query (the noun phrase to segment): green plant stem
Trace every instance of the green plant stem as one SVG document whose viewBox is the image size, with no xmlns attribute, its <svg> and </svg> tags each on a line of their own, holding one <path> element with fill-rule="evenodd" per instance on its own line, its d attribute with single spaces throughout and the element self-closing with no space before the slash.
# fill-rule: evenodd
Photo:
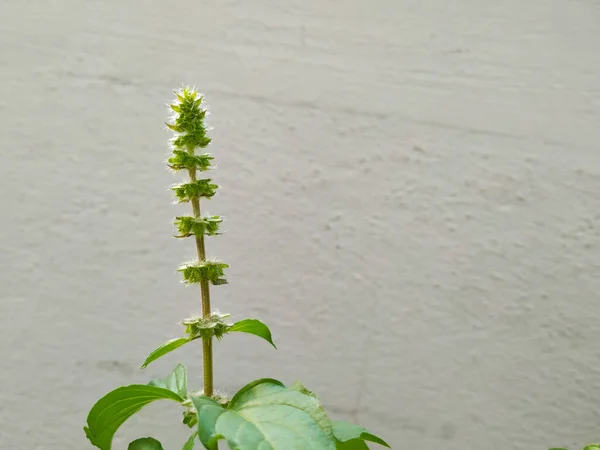
<svg viewBox="0 0 600 450">
<path fill-rule="evenodd" d="M 204 396 L 213 397 L 213 367 L 212 344 L 212 337 L 203 338 L 203 366 L 204 388 Z M 205 319 L 211 316 L 210 294 L 208 280 L 202 280 L 200 284 L 201 289 L 202 307 L 202 314 Z M 200 261 L 206 261 L 206 256 L 204 235 L 195 237 L 198 257 Z M 194 217 L 200 218 L 201 214 L 200 207 L 200 202 L 198 198 L 191 199 Z M 196 181 L 196 169 L 188 171 L 192 182 Z"/>
</svg>

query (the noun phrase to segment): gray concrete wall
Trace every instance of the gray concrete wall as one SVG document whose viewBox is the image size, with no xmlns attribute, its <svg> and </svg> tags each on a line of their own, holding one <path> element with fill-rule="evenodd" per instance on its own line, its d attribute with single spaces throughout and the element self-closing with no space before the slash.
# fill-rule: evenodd
<svg viewBox="0 0 600 450">
<path fill-rule="evenodd" d="M 333 417 L 355 420 L 382 434 L 398 449 L 540 449 L 600 440 L 600 345 L 598 341 L 600 270 L 600 4 L 593 0 L 482 0 L 222 1 L 11 1 L 0 2 L 0 91 L 2 219 L 0 223 L 0 449 L 87 449 L 81 426 L 92 403 L 111 388 L 165 374 L 179 360 L 189 365 L 191 381 L 200 384 L 200 348 L 185 348 L 140 373 L 136 367 L 156 344 L 179 333 L 178 320 L 199 309 L 198 290 L 182 286 L 173 268 L 193 254 L 193 243 L 171 239 L 171 218 L 187 209 L 173 206 L 166 187 L 177 180 L 163 165 L 169 134 L 162 128 L 172 87 L 193 82 L 205 92 L 212 109 L 211 123 L 222 191 L 209 205 L 209 212 L 226 216 L 227 235 L 208 242 L 209 253 L 231 263 L 229 286 L 213 289 L 214 305 L 238 318 L 257 316 L 271 324 L 280 351 L 249 337 L 231 336 L 216 346 L 217 386 L 230 392 L 252 379 L 268 375 L 290 383 L 298 377 L 318 393 Z M 176 406 L 152 405 L 124 428 L 114 448 L 125 449 L 127 439 L 151 433 L 175 450 L 187 438 Z"/>
</svg>

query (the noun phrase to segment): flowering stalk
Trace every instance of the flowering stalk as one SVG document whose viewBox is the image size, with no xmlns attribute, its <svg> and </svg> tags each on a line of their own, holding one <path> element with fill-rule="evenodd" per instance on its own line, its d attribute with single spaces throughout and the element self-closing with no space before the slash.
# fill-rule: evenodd
<svg viewBox="0 0 600 450">
<path fill-rule="evenodd" d="M 214 265 L 206 260 L 205 233 L 212 227 L 214 235 L 218 229 L 218 223 L 222 220 L 217 216 L 201 217 L 200 198 L 210 198 L 215 195 L 218 185 L 211 183 L 211 179 L 197 179 L 197 172 L 210 170 L 213 157 L 209 154 L 196 155 L 196 149 L 206 148 L 212 140 L 206 136 L 206 127 L 204 121 L 207 111 L 201 107 L 203 98 L 194 90 L 186 87 L 176 93 L 176 100 L 170 107 L 174 113 L 171 123 L 166 124 L 175 134 L 172 143 L 173 156 L 169 160 L 169 167 L 174 170 L 188 169 L 189 183 L 176 185 L 172 189 L 180 202 L 190 202 L 192 206 L 193 216 L 177 217 L 175 223 L 182 233 L 181 237 L 195 235 L 198 260 L 195 264 L 188 264 L 180 268 L 186 283 L 200 283 L 202 310 L 202 316 L 205 320 L 211 317 L 211 307 L 209 281 L 218 284 L 224 284 L 225 280 L 219 276 L 215 278 L 209 277 L 211 270 L 227 267 L 222 263 Z M 214 392 L 213 379 L 213 371 L 212 336 L 203 336 L 203 363 L 204 395 L 212 397 Z"/>
<path fill-rule="evenodd" d="M 164 379 L 155 379 L 147 384 L 133 384 L 115 389 L 97 401 L 88 414 L 85 432 L 92 445 L 102 450 L 112 450 L 113 439 L 120 426 L 131 416 L 148 404 L 156 400 L 170 400 L 179 403 L 184 409 L 182 423 L 195 430 L 185 443 L 182 450 L 193 450 L 199 442 L 207 450 L 217 450 L 218 440 L 226 440 L 230 448 L 240 450 L 339 450 L 368 449 L 367 442 L 388 446 L 386 442 L 359 426 L 347 422 L 330 420 L 316 395 L 299 383 L 288 386 L 269 377 L 249 382 L 230 398 L 225 395 L 215 395 L 213 375 L 213 338 L 222 339 L 226 334 L 240 332 L 260 337 L 275 347 L 269 327 L 257 319 L 247 318 L 230 324 L 226 320 L 231 315 L 211 310 L 209 286 L 227 284 L 223 271 L 229 266 L 223 262 L 206 259 L 205 236 L 218 236 L 222 218 L 218 216 L 201 215 L 200 198 L 211 199 L 219 187 L 210 179 L 198 179 L 198 173 L 212 169 L 213 156 L 207 153 L 196 154 L 196 150 L 206 148 L 211 140 L 206 135 L 205 117 L 208 111 L 202 106 L 203 97 L 192 88 L 186 87 L 176 92 L 176 100 L 170 106 L 173 112 L 172 119 L 167 125 L 174 133 L 171 143 L 172 156 L 167 161 L 173 171 L 187 171 L 189 180 L 171 188 L 179 202 L 191 202 L 193 215 L 176 217 L 177 238 L 195 237 L 197 260 L 181 265 L 178 269 L 185 283 L 201 285 L 202 314 L 183 319 L 184 335 L 170 340 L 160 345 L 147 356 L 141 368 L 146 367 L 154 361 L 191 342 L 201 340 L 203 351 L 203 390 L 196 392 L 188 390 L 186 367 L 180 364 Z M 162 444 L 151 436 L 131 441 L 127 450 L 163 450 Z"/>
</svg>

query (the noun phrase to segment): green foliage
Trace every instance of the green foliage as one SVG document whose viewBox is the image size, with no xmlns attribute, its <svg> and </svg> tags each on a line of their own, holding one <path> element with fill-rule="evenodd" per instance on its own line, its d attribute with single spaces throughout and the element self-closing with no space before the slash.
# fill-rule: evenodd
<svg viewBox="0 0 600 450">
<path fill-rule="evenodd" d="M 167 389 L 176 394 L 183 399 L 187 399 L 187 372 L 186 368 L 182 364 L 178 364 L 172 372 L 167 378 L 163 379 L 156 379 L 151 381 L 148 385 Z"/>
<path fill-rule="evenodd" d="M 130 385 L 115 389 L 100 399 L 92 408 L 87 418 L 87 426 L 83 428 L 91 443 L 102 450 L 111 450 L 113 436 L 118 429 L 127 419 L 140 410 L 146 405 L 154 401 L 163 399 L 172 400 L 181 403 L 185 400 L 172 390 L 154 386 L 142 385 Z"/>
<path fill-rule="evenodd" d="M 276 347 L 272 339 L 270 330 L 267 325 L 256 319 L 244 319 L 233 324 L 228 330 L 228 332 L 242 332 L 256 335 L 264 339 L 268 342 L 275 348 Z"/>
<path fill-rule="evenodd" d="M 193 398 L 193 402 L 198 412 L 198 436 L 207 449 L 219 440 L 224 439 L 232 449 L 257 450 L 296 449 L 335 450 L 335 443 L 331 422 L 316 398 L 286 387 L 277 380 L 261 379 L 247 385 L 237 392 L 228 405 L 224 407 L 208 397 Z"/>
<path fill-rule="evenodd" d="M 181 337 L 172 339 L 162 344 L 150 353 L 144 362 L 141 368 L 145 368 L 152 362 L 180 347 L 186 343 L 189 342 L 189 338 L 185 338 Z"/>
<path fill-rule="evenodd" d="M 336 443 L 336 450 L 368 450 L 369 448 L 365 441 L 358 439 L 354 439 L 343 443 L 339 442 Z"/>
<path fill-rule="evenodd" d="M 228 284 L 224 276 L 224 269 L 229 267 L 228 264 L 218 261 L 198 261 L 187 263 L 179 267 L 177 270 L 182 273 L 183 281 L 187 283 L 200 283 L 203 281 L 209 281 L 214 285 Z"/>
<path fill-rule="evenodd" d="M 193 88 L 186 87 L 176 93 L 177 100 L 170 106 L 174 113 L 174 123 L 167 123 L 167 126 L 176 133 L 172 141 L 172 145 L 176 148 L 190 149 L 201 148 L 205 148 L 212 140 L 206 136 L 206 126 L 204 122 L 207 111 L 201 108 L 203 97 L 196 92 Z"/>
<path fill-rule="evenodd" d="M 164 450 L 160 442 L 156 439 L 149 437 L 141 438 L 134 441 L 129 444 L 128 450 Z"/>
<path fill-rule="evenodd" d="M 168 159 L 168 165 L 171 169 L 176 171 L 181 170 L 197 170 L 201 172 L 212 169 L 211 162 L 214 158 L 213 156 L 207 153 L 200 155 L 195 155 L 187 151 L 175 149 L 177 150 L 173 150 L 173 156 Z"/>
<path fill-rule="evenodd" d="M 172 153 L 166 164 L 174 171 L 188 171 L 189 179 L 171 188 L 179 202 L 191 202 L 192 215 L 177 216 L 175 220 L 179 238 L 193 237 L 198 259 L 178 267 L 185 283 L 199 284 L 202 298 L 202 314 L 184 319 L 185 336 L 172 339 L 162 344 L 150 353 L 143 364 L 143 368 L 187 343 L 200 341 L 203 352 L 203 389 L 193 392 L 188 389 L 186 368 L 179 363 L 165 379 L 155 379 L 146 385 L 136 384 L 117 388 L 98 400 L 89 412 L 84 430 L 91 443 L 102 450 L 110 450 L 115 433 L 129 418 L 151 402 L 164 399 L 178 402 L 182 408 L 183 424 L 192 429 L 197 428 L 183 446 L 183 450 L 193 450 L 198 440 L 205 449 L 218 450 L 218 440 L 227 440 L 232 450 L 368 450 L 366 441 L 389 447 L 385 441 L 359 426 L 345 422 L 331 422 L 320 403 L 318 396 L 298 382 L 289 387 L 273 379 L 261 379 L 247 384 L 230 399 L 227 395 L 214 391 L 212 350 L 215 340 L 222 339 L 228 332 L 240 332 L 259 336 L 275 347 L 269 327 L 257 319 L 245 319 L 232 324 L 225 320 L 230 316 L 211 309 L 209 285 L 227 284 L 223 271 L 230 266 L 222 262 L 206 259 L 205 237 L 219 235 L 222 218 L 217 215 L 201 215 L 200 199 L 213 197 L 219 187 L 209 179 L 197 179 L 198 173 L 213 169 L 213 155 L 203 152 L 197 155 L 196 150 L 206 148 L 210 143 L 205 122 L 207 112 L 201 95 L 194 89 L 187 87 L 176 91 L 176 99 L 170 106 L 173 114 L 166 126 L 175 133 L 170 141 Z M 164 450 L 159 441 L 149 436 L 131 442 L 127 450 Z"/>
<path fill-rule="evenodd" d="M 389 448 L 391 447 L 382 439 L 377 436 L 372 434 L 362 427 L 345 421 L 333 421 L 333 432 L 335 437 L 342 445 L 338 446 L 338 448 L 350 449 L 354 446 L 357 448 L 363 448 L 367 445 L 362 441 L 367 441 L 376 443 Z"/>
<path fill-rule="evenodd" d="M 199 179 L 201 180 L 189 181 L 191 182 L 177 184 L 171 187 L 171 190 L 174 191 L 179 203 L 188 202 L 195 199 L 203 198 L 212 198 L 216 193 L 219 186 L 215 184 L 211 183 L 212 179 Z"/>
<path fill-rule="evenodd" d="M 242 332 L 256 335 L 266 340 L 276 348 L 273 342 L 270 330 L 267 325 L 256 319 L 245 319 L 232 325 L 224 322 L 231 314 L 223 314 L 217 311 L 213 311 L 209 317 L 193 316 L 182 321 L 187 337 L 181 337 L 172 339 L 160 345 L 148 355 L 141 368 L 144 368 L 152 362 L 169 353 L 187 343 L 200 338 L 210 338 L 214 337 L 220 340 L 227 332 Z"/>
<path fill-rule="evenodd" d="M 190 340 L 200 338 L 207 338 L 214 337 L 220 340 L 230 327 L 224 320 L 230 316 L 229 314 L 223 314 L 217 311 L 213 311 L 209 317 L 196 316 L 183 320 L 182 323 L 185 327 Z"/>
<path fill-rule="evenodd" d="M 194 432 L 190 437 L 183 447 L 182 450 L 193 450 L 193 449 L 195 445 L 195 441 L 197 436 L 197 432 Z"/>
<path fill-rule="evenodd" d="M 206 216 L 198 218 L 191 216 L 178 216 L 175 220 L 175 224 L 179 232 L 179 235 L 174 237 L 181 238 L 188 237 L 194 235 L 198 237 L 205 235 L 212 236 L 219 234 L 219 225 L 223 219 L 219 216 Z"/>
</svg>

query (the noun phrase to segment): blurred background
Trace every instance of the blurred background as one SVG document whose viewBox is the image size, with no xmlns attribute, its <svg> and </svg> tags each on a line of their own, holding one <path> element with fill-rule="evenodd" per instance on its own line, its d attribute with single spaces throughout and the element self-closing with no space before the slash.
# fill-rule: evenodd
<svg viewBox="0 0 600 450">
<path fill-rule="evenodd" d="M 229 285 L 212 288 L 213 306 L 238 318 L 259 317 L 271 326 L 279 351 L 253 336 L 231 335 L 216 345 L 216 386 L 230 394 L 252 379 L 268 376 L 290 383 L 298 378 L 318 394 L 332 417 L 355 421 L 382 435 L 397 449 L 541 449 L 600 441 L 600 346 L 598 342 L 600 245 L 600 4 L 593 0 L 474 1 L 394 0 L 214 1 L 6 1 L 0 2 L 1 231 L 0 236 L 0 449 L 91 449 L 81 428 L 94 401 L 114 387 L 166 375 L 179 360 L 189 366 L 191 387 L 201 387 L 201 346 L 185 347 L 139 372 L 143 359 L 158 343 L 181 334 L 180 320 L 200 310 L 198 288 L 183 286 L 174 268 L 194 255 L 193 241 L 173 239 L 172 217 L 188 212 L 189 206 L 173 206 L 168 186 L 181 178 L 166 171 L 169 133 L 164 126 L 173 89 L 185 83 L 198 86 L 210 107 L 211 147 L 219 169 L 211 175 L 223 188 L 203 209 L 226 217 L 224 236 L 207 240 L 208 253 L 230 263 Z M 188 436 L 177 407 L 158 403 L 148 406 L 118 433 L 114 449 L 124 449 L 131 439 L 150 434 L 179 449 Z"/>
</svg>

